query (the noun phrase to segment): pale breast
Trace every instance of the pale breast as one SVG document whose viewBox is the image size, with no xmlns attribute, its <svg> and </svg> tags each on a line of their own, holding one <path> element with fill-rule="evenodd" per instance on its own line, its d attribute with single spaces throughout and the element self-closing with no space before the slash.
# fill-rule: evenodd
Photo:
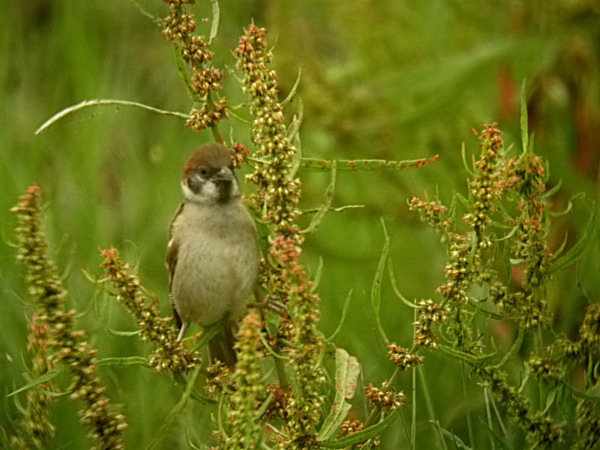
<svg viewBox="0 0 600 450">
<path fill-rule="evenodd" d="M 183 221 L 179 216 L 173 224 L 173 235 L 178 236 L 178 247 L 177 264 L 172 279 L 171 294 L 176 308 L 183 322 L 196 322 L 202 326 L 210 326 L 228 315 L 233 319 L 241 315 L 254 290 L 258 271 L 259 257 L 255 227 L 251 217 L 242 205 L 237 202 L 227 206 L 219 205 L 212 208 L 204 206 L 187 205 L 182 213 L 187 215 Z"/>
</svg>

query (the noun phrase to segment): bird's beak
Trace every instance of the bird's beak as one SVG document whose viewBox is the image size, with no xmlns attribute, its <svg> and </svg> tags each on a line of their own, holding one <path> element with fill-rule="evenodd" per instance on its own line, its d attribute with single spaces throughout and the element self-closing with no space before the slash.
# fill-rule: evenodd
<svg viewBox="0 0 600 450">
<path fill-rule="evenodd" d="M 222 167 L 217 173 L 213 175 L 212 179 L 215 181 L 231 181 L 234 179 L 234 175 L 232 170 L 228 167 Z"/>
</svg>

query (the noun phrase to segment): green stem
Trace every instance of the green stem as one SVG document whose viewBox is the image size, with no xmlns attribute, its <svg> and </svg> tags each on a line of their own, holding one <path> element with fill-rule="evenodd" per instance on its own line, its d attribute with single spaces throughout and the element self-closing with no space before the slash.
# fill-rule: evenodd
<svg viewBox="0 0 600 450">
<path fill-rule="evenodd" d="M 417 433 L 416 435 L 417 411 L 417 372 L 418 368 L 416 366 L 413 370 L 412 379 L 412 398 L 413 396 L 412 405 L 412 412 L 411 435 L 411 447 L 413 450 L 416 449 L 416 441 Z"/>
<path fill-rule="evenodd" d="M 461 361 L 462 369 L 462 374 L 463 392 L 464 400 L 467 411 L 466 417 L 467 421 L 468 432 L 469 438 L 469 444 L 470 448 L 475 448 L 473 447 L 475 440 L 474 442 L 474 437 L 471 418 L 469 402 L 467 394 L 466 373 L 465 361 Z"/>
</svg>

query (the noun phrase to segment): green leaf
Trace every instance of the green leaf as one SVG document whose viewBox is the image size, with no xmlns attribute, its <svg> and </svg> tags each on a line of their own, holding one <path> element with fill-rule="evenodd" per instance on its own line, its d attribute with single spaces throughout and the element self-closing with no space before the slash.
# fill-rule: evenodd
<svg viewBox="0 0 600 450">
<path fill-rule="evenodd" d="M 219 5 L 217 0 L 210 0 L 211 2 L 213 19 L 212 20 L 210 33 L 208 42 L 211 43 L 216 36 L 218 32 L 220 13 Z"/>
<path fill-rule="evenodd" d="M 336 433 L 351 407 L 351 405 L 345 399 L 351 399 L 354 395 L 360 370 L 360 366 L 357 359 L 347 353 L 344 349 L 338 348 L 336 351 L 336 382 L 335 387 L 336 391 L 330 414 L 325 420 L 317 436 L 318 441 L 324 441 L 330 438 Z"/>
<path fill-rule="evenodd" d="M 495 367 L 500 368 L 509 362 L 517 353 L 521 348 L 523 342 L 524 334 L 524 327 L 520 325 L 517 338 L 513 344 L 510 350 L 506 353 L 502 359 Z"/>
<path fill-rule="evenodd" d="M 557 184 L 543 194 L 542 198 L 545 199 L 551 198 L 554 195 L 561 189 L 562 185 L 562 180 L 559 180 Z"/>
<path fill-rule="evenodd" d="M 207 345 L 210 340 L 221 332 L 225 327 L 227 322 L 227 318 L 224 319 L 205 329 L 195 344 L 195 348 L 201 348 L 206 345 Z"/>
<path fill-rule="evenodd" d="M 54 378 L 58 374 L 58 370 L 52 370 L 39 377 L 32 380 L 28 383 L 14 391 L 13 391 L 6 395 L 9 397 L 13 396 L 30 389 L 38 385 L 46 382 Z"/>
<path fill-rule="evenodd" d="M 316 170 L 330 170 L 332 166 L 335 162 L 338 170 L 359 170 L 368 171 L 386 169 L 395 169 L 397 170 L 409 168 L 419 168 L 434 163 L 439 157 L 439 155 L 432 156 L 434 157 L 412 160 L 402 160 L 404 161 L 388 160 L 367 159 L 359 160 L 327 160 L 312 158 L 302 158 L 301 165 L 302 168 Z"/>
<path fill-rule="evenodd" d="M 396 410 L 377 423 L 367 428 L 347 436 L 333 440 L 319 443 L 321 446 L 327 448 L 344 448 L 367 441 L 369 439 L 379 436 L 391 423 L 395 418 L 399 410 Z"/>
<path fill-rule="evenodd" d="M 522 83 L 521 90 L 520 98 L 521 106 L 521 116 L 520 121 L 521 131 L 522 145 L 523 153 L 527 153 L 529 149 L 529 145 L 528 122 L 528 117 L 526 95 L 525 93 L 526 89 L 526 80 L 524 79 Z"/>
<path fill-rule="evenodd" d="M 472 176 L 472 177 L 476 176 L 472 169 L 467 162 L 466 155 L 466 148 L 464 142 L 463 142 L 461 146 L 461 158 L 462 156 L 463 165 L 468 174 Z"/>
<path fill-rule="evenodd" d="M 289 93 L 286 97 L 281 103 L 281 105 L 283 105 L 291 101 L 296 94 L 298 89 L 301 77 L 301 69 L 299 66 L 298 70 L 298 74 L 295 82 L 292 88 Z"/>
<path fill-rule="evenodd" d="M 130 337 L 139 335 L 141 332 L 141 330 L 127 331 L 123 331 L 110 328 L 106 328 L 106 331 L 111 334 L 115 336 L 124 337 Z"/>
<path fill-rule="evenodd" d="M 173 116 L 182 119 L 187 120 L 189 116 L 183 113 L 163 110 L 140 103 L 136 102 L 110 99 L 97 99 L 93 100 L 87 100 L 66 108 L 58 112 L 45 122 L 35 131 L 35 135 L 38 135 L 47 130 L 51 126 L 66 116 L 82 109 L 95 106 L 133 106 L 163 115 Z"/>
<path fill-rule="evenodd" d="M 552 389 L 551 389 L 546 398 L 545 405 L 544 410 L 543 408 L 542 414 L 547 414 L 549 410 L 554 403 L 556 399 L 558 391 L 558 390 L 562 388 L 561 386 L 557 386 Z"/>
<path fill-rule="evenodd" d="M 562 270 L 574 263 L 580 258 L 583 252 L 587 247 L 595 231 L 595 209 L 594 209 L 587 224 L 583 235 L 579 241 L 575 244 L 562 256 L 554 261 L 548 271 L 549 275 Z"/>
<path fill-rule="evenodd" d="M 139 4 L 136 0 L 130 0 L 134 5 L 138 11 L 139 13 L 153 21 L 154 23 L 159 24 L 160 24 L 161 19 L 158 18 L 149 13 L 145 10 Z"/>
<path fill-rule="evenodd" d="M 135 356 L 129 357 L 108 357 L 97 361 L 99 366 L 134 366 L 138 365 L 143 366 L 148 366 L 148 359 L 143 357 Z"/>
<path fill-rule="evenodd" d="M 449 356 L 473 365 L 479 366 L 480 365 L 489 363 L 495 356 L 497 352 L 495 352 L 488 354 L 475 355 L 464 352 L 453 348 L 446 345 L 439 345 L 438 347 L 442 352 Z"/>
<path fill-rule="evenodd" d="M 455 448 L 460 449 L 469 450 L 472 448 L 467 445 L 455 434 L 441 427 L 441 426 L 438 422 L 430 421 L 431 424 L 445 437 L 446 437 L 451 441 Z"/>
<path fill-rule="evenodd" d="M 325 195 L 325 199 L 321 207 L 317 212 L 306 229 L 302 230 L 302 233 L 310 233 L 316 231 L 316 230 L 322 221 L 325 215 L 330 209 L 334 197 L 336 182 L 336 178 L 337 170 L 336 163 L 334 160 L 331 169 L 331 180 L 329 185 L 326 190 Z"/>
<path fill-rule="evenodd" d="M 511 448 L 502 435 L 492 429 L 491 425 L 485 421 L 480 417 L 479 420 L 481 426 L 485 429 L 492 440 L 494 444 L 498 445 L 498 448 L 502 450 L 510 450 Z"/>
<path fill-rule="evenodd" d="M 289 141 L 295 149 L 292 162 L 292 166 L 287 175 L 287 180 L 293 180 L 296 176 L 298 170 L 301 166 L 302 162 L 302 151 L 300 135 L 299 131 L 303 120 L 303 103 L 300 98 L 297 102 L 298 107 L 297 113 L 293 114 L 293 118 L 288 128 L 288 134 L 287 136 Z"/>
<path fill-rule="evenodd" d="M 346 297 L 342 311 L 341 317 L 339 321 L 338 325 L 333 333 L 327 338 L 325 339 L 328 341 L 332 341 L 342 328 L 342 327 L 345 322 L 347 315 L 351 298 L 353 293 L 353 290 L 351 289 Z"/>
<path fill-rule="evenodd" d="M 299 138 L 299 133 L 303 120 L 303 103 L 300 97 L 297 100 L 297 110 L 294 114 L 288 128 L 287 136 L 289 140 L 292 144 L 296 145 Z M 296 163 L 294 160 L 295 166 L 299 167 L 301 162 L 301 155 Z"/>
<path fill-rule="evenodd" d="M 380 219 L 384 230 L 385 241 L 381 256 L 377 268 L 371 289 L 371 305 L 375 315 L 375 319 L 378 331 L 384 343 L 389 343 L 388 339 L 381 323 L 380 311 L 381 297 L 381 285 L 389 253 L 390 243 L 390 239 L 383 219 Z"/>
<path fill-rule="evenodd" d="M 404 297 L 398 288 L 394 274 L 392 259 L 389 258 L 388 270 L 391 284 L 394 292 L 397 297 L 407 306 L 414 309 L 418 309 L 419 307 L 418 305 L 411 302 Z"/>
</svg>

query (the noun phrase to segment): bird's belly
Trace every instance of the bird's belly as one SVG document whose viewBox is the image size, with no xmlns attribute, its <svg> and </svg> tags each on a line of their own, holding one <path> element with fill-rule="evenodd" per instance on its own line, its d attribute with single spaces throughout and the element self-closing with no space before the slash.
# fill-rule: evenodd
<svg viewBox="0 0 600 450">
<path fill-rule="evenodd" d="M 257 250 L 243 245 L 229 245 L 223 242 L 217 242 L 201 238 L 193 239 L 187 252 L 180 247 L 177 264 L 191 269 L 186 271 L 175 271 L 172 287 L 172 295 L 175 307 L 180 317 L 184 323 L 195 322 L 204 327 L 209 326 L 228 316 L 232 319 L 237 319 L 242 313 L 252 293 L 258 270 L 258 255 Z"/>
</svg>

